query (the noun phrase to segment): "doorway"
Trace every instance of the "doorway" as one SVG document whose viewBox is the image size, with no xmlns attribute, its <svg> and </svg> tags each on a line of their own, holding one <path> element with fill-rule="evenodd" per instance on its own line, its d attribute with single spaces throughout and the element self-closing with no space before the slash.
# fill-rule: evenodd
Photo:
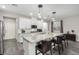
<svg viewBox="0 0 79 59">
<path fill-rule="evenodd" d="M 3 16 L 4 22 L 4 31 L 5 37 L 4 35 L 4 40 L 11 39 L 16 39 L 16 18 L 4 17 Z"/>
</svg>

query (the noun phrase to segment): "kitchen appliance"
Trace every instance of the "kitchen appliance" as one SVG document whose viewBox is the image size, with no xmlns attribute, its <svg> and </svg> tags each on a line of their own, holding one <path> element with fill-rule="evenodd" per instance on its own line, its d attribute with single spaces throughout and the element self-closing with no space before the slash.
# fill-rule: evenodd
<svg viewBox="0 0 79 59">
<path fill-rule="evenodd" d="M 37 32 L 42 32 L 42 29 L 37 29 Z"/>
<path fill-rule="evenodd" d="M 32 25 L 31 28 L 35 28 L 33 29 L 37 28 L 37 25 Z"/>
</svg>

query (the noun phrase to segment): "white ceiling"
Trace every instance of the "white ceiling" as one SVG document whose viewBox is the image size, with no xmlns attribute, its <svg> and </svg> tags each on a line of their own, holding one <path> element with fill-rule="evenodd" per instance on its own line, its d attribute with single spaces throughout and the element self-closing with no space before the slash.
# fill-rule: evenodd
<svg viewBox="0 0 79 59">
<path fill-rule="evenodd" d="M 42 7 L 41 12 L 42 16 L 48 17 L 46 16 L 50 15 L 48 16 L 52 17 L 52 12 L 55 11 L 56 11 L 56 17 L 60 19 L 66 18 L 70 17 L 77 16 L 79 15 L 79 4 L 43 4 L 43 9 Z M 5 9 L 1 8 L 2 5 L 0 5 L 0 11 L 1 10 L 10 12 L 23 15 L 28 16 L 29 16 L 30 13 L 33 13 L 33 16 L 37 16 L 38 10 L 39 12 L 38 5 L 36 4 L 18 4 L 18 6 L 16 7 L 8 4 L 4 5 L 7 7 Z"/>
</svg>

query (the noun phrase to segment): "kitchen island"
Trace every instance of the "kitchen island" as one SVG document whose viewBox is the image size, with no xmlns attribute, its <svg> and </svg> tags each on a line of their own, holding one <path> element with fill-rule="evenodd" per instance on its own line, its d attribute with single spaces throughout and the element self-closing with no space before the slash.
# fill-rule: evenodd
<svg viewBox="0 0 79 59">
<path fill-rule="evenodd" d="M 57 36 L 62 35 L 62 33 L 31 33 L 27 35 L 25 34 L 22 35 L 23 41 L 24 54 L 25 55 L 35 55 L 35 47 L 38 41 L 39 42 L 42 40 L 48 40 L 48 41 Z"/>
</svg>

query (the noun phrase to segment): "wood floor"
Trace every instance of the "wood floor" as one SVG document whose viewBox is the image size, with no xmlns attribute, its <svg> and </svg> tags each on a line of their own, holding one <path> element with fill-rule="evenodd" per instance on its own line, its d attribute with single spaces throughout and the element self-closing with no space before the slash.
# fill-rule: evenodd
<svg viewBox="0 0 79 59">
<path fill-rule="evenodd" d="M 5 40 L 4 43 L 4 55 L 23 55 L 24 53 L 23 47 L 22 44 L 16 43 L 18 42 L 14 39 L 10 40 Z M 77 42 L 69 41 L 69 43 L 68 47 L 64 49 L 64 52 L 60 55 L 79 55 L 79 42 Z M 53 55 L 58 55 L 58 52 L 54 52 Z M 47 55 L 50 55 L 48 51 Z"/>
<path fill-rule="evenodd" d="M 17 42 L 15 39 L 11 39 L 9 40 L 5 40 L 4 43 L 4 55 L 23 55 L 24 53 L 24 51 L 22 45 L 18 43 Z"/>
</svg>

